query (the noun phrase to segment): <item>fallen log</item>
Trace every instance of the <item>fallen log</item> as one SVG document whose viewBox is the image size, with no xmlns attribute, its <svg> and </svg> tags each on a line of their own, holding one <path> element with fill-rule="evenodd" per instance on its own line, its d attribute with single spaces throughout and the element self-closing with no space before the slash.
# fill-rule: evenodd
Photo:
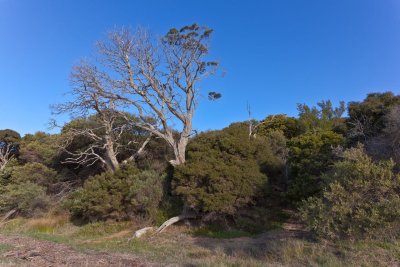
<svg viewBox="0 0 400 267">
<path fill-rule="evenodd" d="M 128 241 L 133 240 L 131 239 L 139 238 L 149 232 L 155 230 L 155 233 L 153 234 L 157 234 L 162 232 L 171 225 L 183 220 L 188 219 L 193 219 L 197 218 L 197 215 L 193 213 L 194 214 L 184 214 L 177 216 L 171 218 L 164 222 L 161 226 L 156 229 L 155 227 L 147 227 L 137 230 L 134 234 Z"/>
<path fill-rule="evenodd" d="M 165 229 L 173 224 L 178 222 L 182 220 L 189 219 L 193 219 L 197 217 L 195 214 L 181 214 L 183 215 L 176 216 L 169 219 L 162 224 L 156 231 L 156 233 L 160 233 L 165 230 Z"/>
<path fill-rule="evenodd" d="M 0 222 L 0 226 L 2 226 L 8 218 L 9 218 L 17 212 L 17 211 L 18 210 L 14 209 L 10 211 L 6 214 L 5 215 Z"/>
<path fill-rule="evenodd" d="M 127 240 L 129 241 L 136 238 L 139 238 L 147 233 L 151 231 L 154 231 L 155 229 L 155 227 L 146 227 L 141 229 L 140 229 L 136 231 L 135 231 L 134 235 L 130 238 Z"/>
</svg>

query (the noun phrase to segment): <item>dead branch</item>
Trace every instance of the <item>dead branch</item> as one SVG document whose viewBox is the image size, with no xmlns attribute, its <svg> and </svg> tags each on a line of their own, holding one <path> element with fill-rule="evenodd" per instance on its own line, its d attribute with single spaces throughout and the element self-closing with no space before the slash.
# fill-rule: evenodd
<svg viewBox="0 0 400 267">
<path fill-rule="evenodd" d="M 2 142 L 0 144 L 0 171 L 4 170 L 4 169 L 8 163 L 12 160 L 15 154 L 14 151 L 15 148 L 13 147 L 16 146 L 12 143 Z"/>
<path fill-rule="evenodd" d="M 153 227 L 147 227 L 137 230 L 134 234 L 128 241 L 129 241 L 135 238 L 139 238 L 149 232 L 154 231 L 154 234 L 158 234 L 164 231 L 170 226 L 180 221 L 188 219 L 194 219 L 198 217 L 195 213 L 189 213 L 185 214 L 182 214 L 178 216 L 173 217 L 164 222 L 161 226 L 157 228 Z"/>
<path fill-rule="evenodd" d="M 17 211 L 18 210 L 14 209 L 5 214 L 0 222 L 0 227 L 4 225 L 5 223 L 9 218 L 17 213 Z"/>
<path fill-rule="evenodd" d="M 102 97 L 108 99 L 124 110 L 131 109 L 135 111 L 140 119 L 136 125 L 158 137 L 164 139 L 173 150 L 176 159 L 169 161 L 174 165 L 185 163 L 185 152 L 188 141 L 192 133 L 192 120 L 197 106 L 200 90 L 198 83 L 204 78 L 214 73 L 218 63 L 210 61 L 205 61 L 205 57 L 208 53 L 208 41 L 212 30 L 206 27 L 201 27 L 195 24 L 178 30 L 172 29 L 158 42 L 153 41 L 149 33 L 143 29 L 139 29 L 133 33 L 127 29 L 110 32 L 107 40 L 98 44 L 103 69 L 108 67 L 114 75 L 99 71 L 95 66 L 86 66 L 85 74 L 81 76 L 79 82 L 89 87 Z M 174 134 L 174 123 L 180 123 L 179 135 Z M 85 79 L 85 75 L 90 76 L 91 80 Z M 149 121 L 150 116 L 153 120 Z"/>
</svg>

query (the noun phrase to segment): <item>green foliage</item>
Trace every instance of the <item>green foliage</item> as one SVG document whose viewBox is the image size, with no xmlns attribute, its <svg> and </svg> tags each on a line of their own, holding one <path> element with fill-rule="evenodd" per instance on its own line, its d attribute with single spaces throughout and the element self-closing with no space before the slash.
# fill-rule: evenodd
<svg viewBox="0 0 400 267">
<path fill-rule="evenodd" d="M 265 196 L 268 195 L 268 199 L 263 200 L 269 202 L 272 195 L 280 195 L 280 193 L 286 189 L 288 180 L 288 170 L 287 163 L 289 150 L 287 145 L 288 143 L 288 139 L 281 130 L 271 130 L 266 133 L 264 137 L 273 156 L 269 161 L 261 165 L 262 171 L 268 175 L 268 182 L 269 186 L 265 188 Z"/>
<path fill-rule="evenodd" d="M 4 142 L 11 143 L 16 143 L 20 141 L 21 137 L 19 133 L 13 130 L 9 129 L 3 129 L 5 130 L 0 130 L 0 140 Z"/>
<path fill-rule="evenodd" d="M 29 182 L 24 182 L 17 184 L 9 184 L 9 185 L 0 187 L 1 196 L 0 199 L 0 212 L 7 212 L 14 209 L 18 211 L 20 215 L 25 216 L 32 216 L 36 215 L 40 212 L 44 211 L 49 205 L 50 201 L 46 193 L 46 189 L 43 187 L 33 183 Z"/>
<path fill-rule="evenodd" d="M 353 142 L 360 141 L 364 141 L 368 138 L 381 133 L 385 126 L 386 122 L 386 116 L 395 105 L 400 105 L 400 95 L 395 95 L 391 92 L 386 92 L 384 93 L 371 93 L 361 102 L 350 102 L 348 105 L 348 112 L 349 116 L 348 123 L 350 130 L 350 136 Z"/>
<path fill-rule="evenodd" d="M 343 144 L 344 140 L 343 136 L 332 131 L 317 131 L 315 132 L 309 132 L 294 138 L 289 141 L 289 163 L 291 175 L 291 180 L 289 186 L 289 195 L 295 199 L 299 199 L 310 196 L 320 191 L 322 187 L 322 180 L 320 174 L 328 169 L 333 164 L 335 157 L 332 151 L 332 148 Z"/>
<path fill-rule="evenodd" d="M 135 159 L 136 166 L 140 169 L 146 169 L 155 170 L 159 172 L 163 172 L 169 166 L 168 160 L 173 157 L 173 153 L 171 147 L 163 140 L 159 138 L 153 137 L 146 146 L 145 150 L 139 155 Z"/>
<path fill-rule="evenodd" d="M 7 212 L 13 209 L 16 209 L 20 215 L 30 217 L 45 211 L 50 205 L 50 198 L 46 193 L 51 185 L 56 182 L 57 172 L 39 163 L 30 163 L 23 165 L 17 165 L 15 160 L 15 162 L 6 168 L 0 175 L 0 212 Z"/>
<path fill-rule="evenodd" d="M 7 244 L 0 244 L 0 253 L 4 253 L 13 249 L 14 247 L 14 246 Z"/>
<path fill-rule="evenodd" d="M 2 155 L 7 155 L 6 151 L 12 152 L 8 156 L 7 158 L 9 159 L 13 157 L 18 157 L 19 155 L 20 144 L 19 144 L 21 137 L 19 133 L 13 130 L 9 129 L 3 129 L 5 130 L 0 130 L 0 153 L 2 153 Z M 4 167 L 7 162 L 4 163 L 0 162 L 1 163 L 2 163 Z"/>
<path fill-rule="evenodd" d="M 107 155 L 104 145 L 105 145 L 106 127 L 101 116 L 97 114 L 83 118 L 75 119 L 64 125 L 60 137 L 60 141 L 66 144 L 65 149 L 60 155 L 58 160 L 65 166 L 69 168 L 74 169 L 78 176 L 85 178 L 101 173 L 106 166 L 100 161 L 90 164 L 90 167 L 76 163 L 65 163 L 66 159 L 72 157 L 67 151 L 78 154 L 92 147 L 94 152 L 106 159 Z M 114 141 L 114 150 L 116 153 L 117 161 L 121 162 L 132 156 L 140 147 L 150 134 L 139 127 L 133 126 L 138 122 L 138 118 L 128 113 L 121 115 L 115 115 L 112 121 L 112 131 L 109 137 Z M 163 160 L 165 156 L 169 151 L 165 151 L 165 146 L 160 145 L 160 141 L 151 140 L 146 148 L 145 152 L 137 161 L 140 161 L 139 167 L 145 166 L 162 165 L 159 161 Z M 98 137 L 94 138 L 88 134 L 82 134 L 88 130 Z M 150 118 L 146 118 L 146 122 L 152 123 L 154 121 Z M 148 163 L 149 158 L 155 162 Z M 147 148 L 155 149 L 150 152 Z"/>
<path fill-rule="evenodd" d="M 214 101 L 220 99 L 222 96 L 222 94 L 217 92 L 211 91 L 213 92 L 209 92 L 208 95 L 208 99 L 212 101 Z"/>
<path fill-rule="evenodd" d="M 215 229 L 211 227 L 206 227 L 204 228 L 199 228 L 192 233 L 196 236 L 204 236 L 212 238 L 219 238 L 226 239 L 233 238 L 246 237 L 250 237 L 255 236 L 251 233 L 239 230 L 236 230 L 222 231 L 218 229 Z"/>
<path fill-rule="evenodd" d="M 17 160 L 15 159 L 11 159 L 5 168 L 1 171 L 0 172 L 0 186 L 4 186 L 10 183 L 12 170 L 16 167 L 20 166 Z"/>
<path fill-rule="evenodd" d="M 283 133 L 286 138 L 291 138 L 296 136 L 300 134 L 301 132 L 299 121 L 292 117 L 288 117 L 287 115 L 283 114 L 279 114 L 275 115 L 268 115 L 265 119 L 261 121 L 257 129 L 257 135 L 267 136 L 270 132 L 279 131 Z"/>
<path fill-rule="evenodd" d="M 125 166 L 114 173 L 107 172 L 88 178 L 85 182 L 83 187 L 72 194 L 70 198 L 65 202 L 65 206 L 70 209 L 74 216 L 90 221 L 109 220 L 123 220 L 136 217 L 147 217 L 153 220 L 157 215 L 158 209 L 163 193 L 163 179 L 160 175 L 153 171 L 142 171 L 130 166 Z"/>
<path fill-rule="evenodd" d="M 175 170 L 174 175 L 173 186 L 176 194 L 182 196 L 186 205 L 195 209 L 201 212 L 213 212 L 223 214 L 233 214 L 239 209 L 252 203 L 254 199 L 268 181 L 266 174 L 261 171 L 262 166 L 272 166 L 280 162 L 272 153 L 265 138 L 249 138 L 246 125 L 242 123 L 238 123 L 219 131 L 214 131 L 201 134 L 192 140 L 188 146 L 187 157 L 187 161 L 184 165 L 178 166 Z"/>
<path fill-rule="evenodd" d="M 316 233 L 319 236 L 332 239 L 369 237 L 377 236 L 390 229 L 391 234 L 400 235 L 400 228 L 398 224 L 400 217 L 400 176 L 393 172 L 394 163 L 390 161 L 373 162 L 370 157 L 366 155 L 361 146 L 347 150 L 344 154 L 344 160 L 336 163 L 335 164 L 332 171 L 325 174 L 325 180 L 331 182 L 324 191 L 322 196 L 310 198 L 304 202 L 301 210 L 301 214 L 309 229 Z"/>
<path fill-rule="evenodd" d="M 72 156 L 64 150 L 75 153 L 79 154 L 87 149 L 92 145 L 94 145 L 96 141 L 89 137 L 82 134 L 76 134 L 76 132 L 84 132 L 85 128 L 91 131 L 97 136 L 104 136 L 105 132 L 104 128 L 102 125 L 100 116 L 93 115 L 86 118 L 80 118 L 72 120 L 64 125 L 61 132 L 60 139 L 60 144 L 68 144 L 61 151 L 58 160 L 61 163 L 66 167 L 73 170 L 81 179 L 85 179 L 89 176 L 94 175 L 99 173 L 104 170 L 100 161 L 98 161 L 90 166 L 90 168 L 86 168 L 77 164 L 71 163 L 65 163 L 66 160 Z M 104 154 L 104 149 L 94 148 L 94 152 L 100 155 Z M 104 141 L 101 138 L 99 141 L 100 142 Z M 102 144 L 98 146 L 102 148 Z"/>
<path fill-rule="evenodd" d="M 49 187 L 57 181 L 57 173 L 55 170 L 51 169 L 40 163 L 28 163 L 21 166 L 16 166 L 11 169 L 10 178 L 10 182 L 16 184 L 20 184 L 28 182 L 34 183 L 41 186 Z"/>
<path fill-rule="evenodd" d="M 57 164 L 56 160 L 59 150 L 59 143 L 60 135 L 53 135 L 42 132 L 37 132 L 34 134 L 28 134 L 23 137 L 21 141 L 21 146 L 20 155 L 19 159 L 23 162 L 29 163 L 34 162 L 42 163 L 48 166 L 54 166 Z"/>
<path fill-rule="evenodd" d="M 211 36 L 213 30 L 206 26 L 202 26 L 195 24 L 185 26 L 178 30 L 174 28 L 170 29 L 168 33 L 162 38 L 162 43 L 166 46 L 181 48 L 184 51 L 180 53 L 191 51 L 194 51 L 196 55 L 200 58 L 208 53 L 207 41 Z M 218 65 L 218 62 L 212 61 L 207 61 L 203 62 L 200 62 L 199 66 L 200 68 L 200 74 L 204 74 L 208 69 Z M 190 60 L 185 58 L 184 60 Z"/>
<path fill-rule="evenodd" d="M 345 126 L 345 121 L 342 117 L 345 110 L 345 105 L 343 101 L 341 101 L 339 107 L 333 107 L 333 106 L 330 100 L 325 101 L 317 102 L 317 107 L 311 107 L 305 104 L 298 104 L 299 120 L 304 132 L 316 130 L 331 130 L 340 133 L 344 133 L 346 125 Z"/>
</svg>

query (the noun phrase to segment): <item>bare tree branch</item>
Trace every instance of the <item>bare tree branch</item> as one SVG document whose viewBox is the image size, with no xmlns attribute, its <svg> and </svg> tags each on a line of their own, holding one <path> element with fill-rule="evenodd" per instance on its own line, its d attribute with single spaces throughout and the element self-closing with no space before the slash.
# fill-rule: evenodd
<svg viewBox="0 0 400 267">
<path fill-rule="evenodd" d="M 208 51 L 208 41 L 212 31 L 211 29 L 194 24 L 180 29 L 172 29 L 158 42 L 154 42 L 147 30 L 139 29 L 133 33 L 127 29 L 117 30 L 109 33 L 107 41 L 98 43 L 99 52 L 102 56 L 101 60 L 102 66 L 109 69 L 108 73 L 112 73 L 114 77 L 105 73 L 93 75 L 97 77 L 106 77 L 95 82 L 91 80 L 83 80 L 82 82 L 90 85 L 103 97 L 115 102 L 121 108 L 133 109 L 138 115 L 141 120 L 137 126 L 163 139 L 173 148 L 175 159 L 171 161 L 174 166 L 185 162 L 185 152 L 188 141 L 192 133 L 192 121 L 197 105 L 200 89 L 197 82 L 214 73 L 218 64 L 212 61 L 204 61 Z M 174 134 L 174 123 L 180 123 L 179 136 Z M 153 117 L 155 122 L 148 122 L 148 117 Z"/>
<path fill-rule="evenodd" d="M 15 148 L 13 143 L 4 142 L 0 142 L 0 171 L 4 170 L 4 169 L 9 162 L 14 158 L 15 154 Z"/>
</svg>

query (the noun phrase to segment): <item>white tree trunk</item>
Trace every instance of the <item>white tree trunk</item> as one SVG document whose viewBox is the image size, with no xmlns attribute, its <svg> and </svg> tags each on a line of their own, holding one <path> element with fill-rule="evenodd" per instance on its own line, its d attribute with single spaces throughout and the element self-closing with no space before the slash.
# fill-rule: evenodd
<svg viewBox="0 0 400 267">
<path fill-rule="evenodd" d="M 155 234 L 161 233 L 162 232 L 171 225 L 183 220 L 188 219 L 193 219 L 197 218 L 196 214 L 192 213 L 194 214 L 184 214 L 177 216 L 171 218 L 164 222 L 160 227 L 156 229 Z M 136 231 L 132 237 L 127 241 L 129 241 L 135 238 L 139 238 L 147 233 L 152 231 L 155 230 L 155 227 L 146 227 Z"/>
<path fill-rule="evenodd" d="M 105 138 L 106 143 L 105 146 L 106 151 L 105 152 L 105 159 L 107 167 L 110 171 L 114 172 L 119 169 L 119 163 L 117 159 L 116 152 L 114 148 L 115 142 L 112 136 L 112 125 L 107 125 L 107 128 Z"/>
<path fill-rule="evenodd" d="M 195 214 L 181 214 L 183 215 L 176 216 L 169 219 L 160 226 L 156 231 L 156 233 L 160 233 L 164 231 L 165 229 L 173 224 L 178 222 L 182 220 L 189 219 L 193 219 L 197 217 Z"/>
</svg>

